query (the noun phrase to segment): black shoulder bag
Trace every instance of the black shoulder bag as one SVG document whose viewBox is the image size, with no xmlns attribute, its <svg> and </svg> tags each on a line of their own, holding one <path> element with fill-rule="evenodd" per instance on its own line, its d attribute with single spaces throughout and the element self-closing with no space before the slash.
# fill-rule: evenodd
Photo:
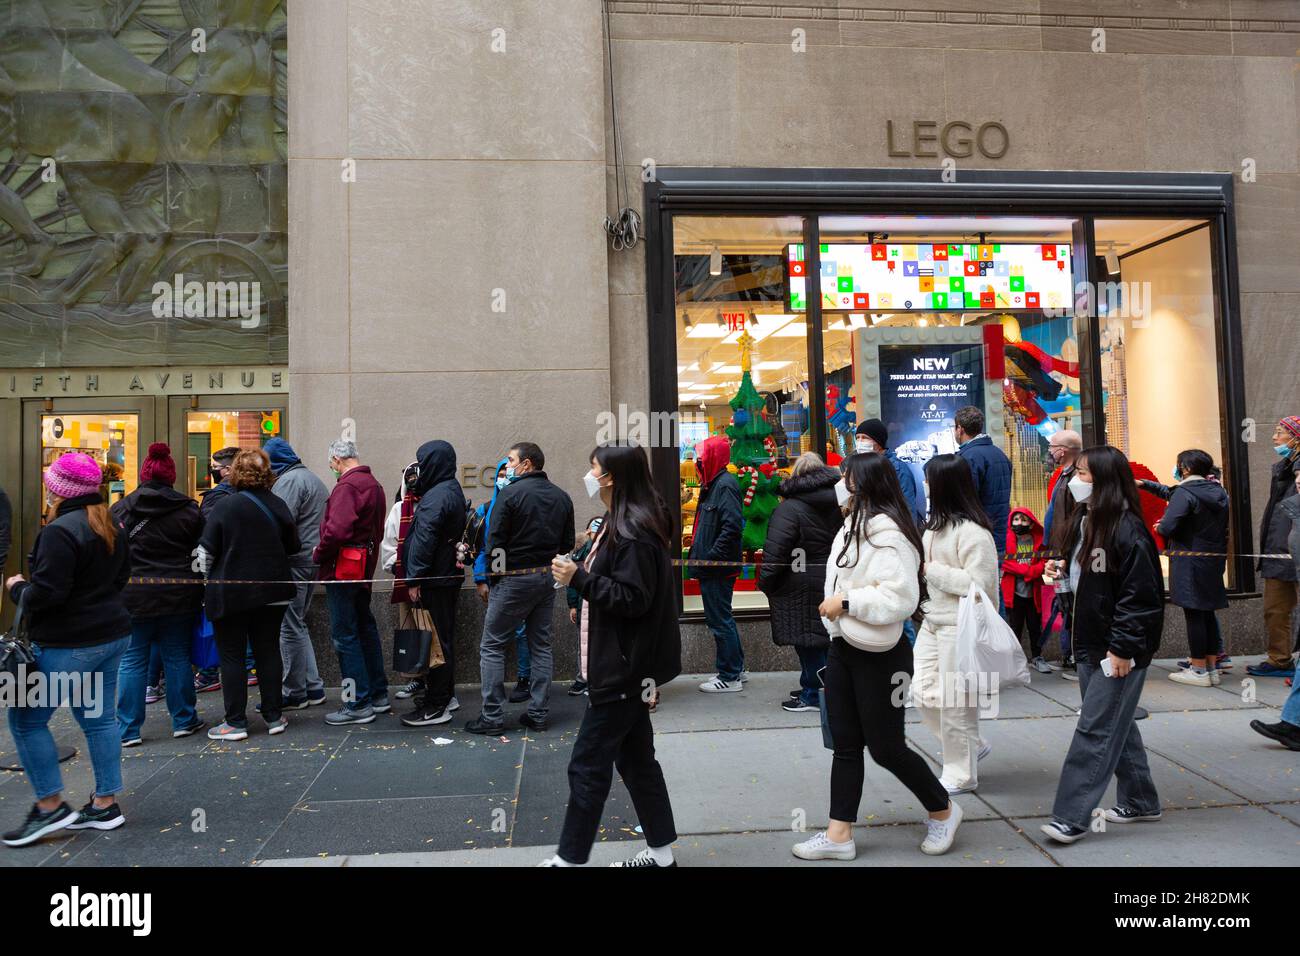
<svg viewBox="0 0 1300 956">
<path fill-rule="evenodd" d="M 22 602 L 18 601 L 13 623 L 10 629 L 0 639 L 0 673 L 8 673 L 18 678 L 20 668 L 33 669 L 36 665 L 36 660 L 26 636 L 26 629 L 23 624 L 23 611 Z"/>
</svg>

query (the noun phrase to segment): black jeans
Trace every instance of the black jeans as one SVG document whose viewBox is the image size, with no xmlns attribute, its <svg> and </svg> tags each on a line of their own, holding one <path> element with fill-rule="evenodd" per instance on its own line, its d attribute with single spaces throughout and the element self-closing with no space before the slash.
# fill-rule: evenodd
<svg viewBox="0 0 1300 956">
<path fill-rule="evenodd" d="M 671 845 L 677 838 L 671 805 L 661 768 L 655 757 L 651 721 L 647 703 L 637 698 L 589 706 L 574 744 L 568 769 L 570 792 L 558 852 L 567 863 L 580 864 L 587 862 L 611 787 L 613 771 L 616 767 L 630 794 L 648 846 L 657 848 Z"/>
<path fill-rule="evenodd" d="M 913 671 L 912 649 L 902 637 L 890 651 L 872 652 L 858 649 L 840 638 L 832 639 L 824 681 L 828 721 L 834 745 L 832 764 L 830 819 L 851 823 L 856 821 L 865 776 L 864 746 L 878 765 L 894 774 L 930 812 L 942 811 L 949 806 L 949 794 L 921 755 L 907 746 L 904 730 L 904 673 L 909 681 Z"/>
<path fill-rule="evenodd" d="M 439 712 L 449 703 L 455 692 L 454 681 L 454 640 L 456 611 L 459 588 L 435 588 L 426 586 L 421 588 L 420 603 L 429 613 L 438 637 L 445 663 L 426 672 L 422 677 L 424 685 L 422 708 L 427 715 Z"/>
<path fill-rule="evenodd" d="M 1199 659 L 1211 655 L 1221 655 L 1221 636 L 1218 630 L 1215 611 L 1184 608 L 1190 657 Z"/>
<path fill-rule="evenodd" d="M 247 648 L 251 647 L 256 666 L 262 704 L 262 717 L 269 725 L 281 717 L 283 668 L 279 638 L 282 621 L 288 605 L 268 605 L 241 612 L 234 613 L 213 622 L 214 635 L 218 648 L 226 724 L 245 730 L 247 726 L 246 710 L 248 697 L 246 659 Z"/>
<path fill-rule="evenodd" d="M 1007 620 L 1017 639 L 1021 637 L 1022 627 L 1027 627 L 1030 651 L 1029 657 L 1033 659 L 1041 655 L 1043 642 L 1042 623 L 1040 615 L 1031 596 L 1015 595 L 1012 606 L 1007 609 Z"/>
</svg>

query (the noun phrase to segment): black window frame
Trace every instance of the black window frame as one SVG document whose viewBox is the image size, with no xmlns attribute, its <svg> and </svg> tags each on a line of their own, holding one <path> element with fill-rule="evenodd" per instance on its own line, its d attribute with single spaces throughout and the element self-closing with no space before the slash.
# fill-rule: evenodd
<svg viewBox="0 0 1300 956">
<path fill-rule="evenodd" d="M 1072 240 L 1079 279 L 1095 284 L 1095 220 L 1111 218 L 1205 219 L 1210 229 L 1225 476 L 1233 499 L 1231 527 L 1233 596 L 1255 592 L 1255 569 L 1247 556 L 1253 548 L 1247 447 L 1236 424 L 1246 419 L 1233 175 L 1227 173 L 962 170 L 957 182 L 943 183 L 940 170 L 914 169 L 658 167 L 655 178 L 644 185 L 650 413 L 675 412 L 678 407 L 673 235 L 673 216 L 802 216 L 811 276 L 817 276 L 820 215 L 887 214 L 1069 217 L 1077 221 Z M 1093 309 L 1076 313 L 1085 394 L 1080 397 L 1084 445 L 1098 442 L 1106 432 L 1099 364 L 1099 318 Z M 678 500 L 678 448 L 662 447 L 649 450 L 657 484 L 666 501 Z M 809 295 L 806 315 L 809 353 L 815 360 L 823 354 L 820 296 Z M 824 407 L 816 401 L 810 403 L 812 448 L 823 448 L 827 433 Z M 810 387 L 814 396 L 825 393 L 821 360 L 809 362 Z M 737 611 L 737 618 L 767 618 L 766 609 Z M 695 621 L 701 614 L 683 615 L 681 589 L 677 593 L 679 616 Z"/>
</svg>

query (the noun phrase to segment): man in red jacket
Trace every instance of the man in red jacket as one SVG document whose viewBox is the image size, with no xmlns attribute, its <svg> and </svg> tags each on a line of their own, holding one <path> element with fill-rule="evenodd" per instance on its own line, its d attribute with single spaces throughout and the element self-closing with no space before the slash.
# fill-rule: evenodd
<svg viewBox="0 0 1300 956">
<path fill-rule="evenodd" d="M 355 443 L 339 439 L 329 446 L 330 467 L 338 479 L 326 505 L 318 544 L 311 559 L 319 565 L 321 581 L 353 581 L 357 583 L 332 583 L 325 587 L 332 626 L 332 640 L 339 657 L 344 684 L 343 707 L 325 717 L 327 724 L 338 725 L 372 722 L 376 714 L 391 711 L 383 654 L 377 627 L 370 605 L 370 583 L 376 570 L 387 507 L 385 492 L 368 467 L 360 463 Z M 363 556 L 360 562 L 353 560 L 359 552 Z"/>
</svg>

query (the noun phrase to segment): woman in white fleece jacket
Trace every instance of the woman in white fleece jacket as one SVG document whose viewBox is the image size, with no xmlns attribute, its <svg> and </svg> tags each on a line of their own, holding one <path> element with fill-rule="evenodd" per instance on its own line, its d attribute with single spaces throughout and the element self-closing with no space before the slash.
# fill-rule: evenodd
<svg viewBox="0 0 1300 956">
<path fill-rule="evenodd" d="M 974 791 L 977 786 L 977 762 L 992 748 L 979 737 L 978 686 L 967 686 L 968 677 L 956 678 L 956 628 L 959 605 L 973 581 L 987 595 L 993 595 L 999 583 L 999 566 L 996 546 L 977 492 L 969 463 L 959 455 L 949 454 L 932 458 L 925 467 L 931 505 L 923 543 L 923 565 L 928 588 L 925 615 L 914 650 L 916 672 L 912 687 L 913 699 L 927 727 L 940 741 L 943 753 L 943 772 L 940 779 L 949 794 Z"/>
<path fill-rule="evenodd" d="M 879 453 L 852 454 L 843 464 L 845 475 L 836 492 L 847 513 L 845 524 L 837 534 L 827 561 L 825 597 L 820 610 L 831 641 L 822 683 L 833 750 L 829 829 L 792 848 L 795 856 L 808 860 L 853 859 L 857 854 L 851 831 L 860 803 L 865 770 L 863 751 L 868 748 L 875 763 L 894 774 L 929 812 L 927 835 L 920 849 L 928 854 L 942 854 L 950 848 L 963 814 L 923 758 L 906 744 L 903 693 L 913 669 L 912 648 L 902 637 L 903 622 L 913 614 L 919 601 L 921 539 L 891 463 Z"/>
</svg>

